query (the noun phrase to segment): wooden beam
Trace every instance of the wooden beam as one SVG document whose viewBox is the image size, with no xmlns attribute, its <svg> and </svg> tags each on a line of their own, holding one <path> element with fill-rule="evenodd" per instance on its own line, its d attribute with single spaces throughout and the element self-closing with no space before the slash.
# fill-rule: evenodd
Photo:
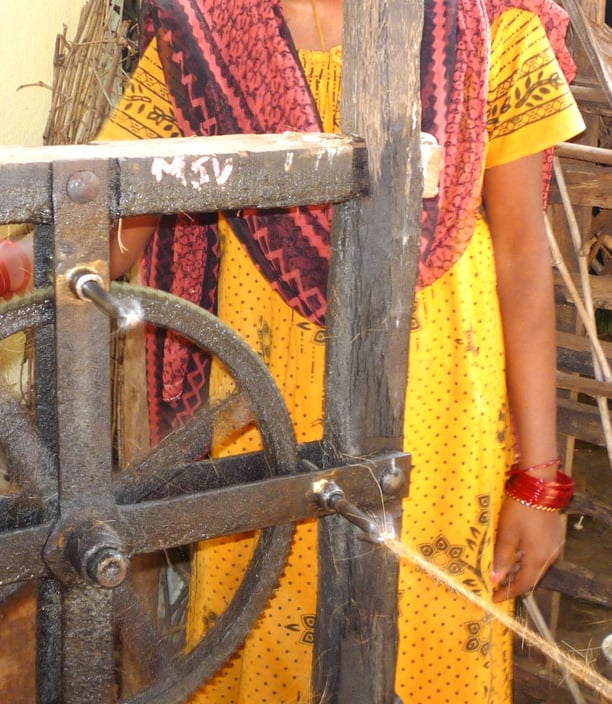
<svg viewBox="0 0 612 704">
<path fill-rule="evenodd" d="M 77 172 L 79 162 L 109 162 L 113 176 L 113 217 L 178 211 L 195 212 L 237 209 L 248 207 L 280 207 L 344 201 L 364 191 L 368 184 L 366 148 L 362 139 L 337 135 L 285 133 L 273 135 L 232 135 L 228 136 L 146 140 L 36 148 L 10 147 L 0 148 L 0 223 L 35 222 L 52 222 L 51 183 L 51 164 L 71 163 Z"/>
<path fill-rule="evenodd" d="M 556 377 L 557 387 L 560 388 L 574 391 L 588 395 L 594 398 L 601 397 L 612 398 L 612 382 L 598 381 L 597 380 L 573 374 L 570 374 L 558 371 Z"/>
<path fill-rule="evenodd" d="M 560 561 L 550 568 L 543 579 L 541 584 L 544 588 L 560 592 L 576 599 L 583 599 L 612 609 L 612 578 L 596 572 L 586 567 L 580 566 L 567 561 Z"/>
<path fill-rule="evenodd" d="M 592 295 L 593 307 L 596 309 L 601 309 L 612 310 L 612 290 L 609 277 L 602 277 L 594 275 L 589 277 L 589 286 Z M 573 301 L 568 291 L 563 283 L 562 277 L 556 272 L 554 277 L 555 287 L 555 298 L 557 303 L 562 304 L 573 304 Z M 575 274 L 573 281 L 580 295 L 582 288 L 580 277 Z"/>
<path fill-rule="evenodd" d="M 603 433 L 599 411 L 597 407 L 569 399 L 557 398 L 558 424 L 558 431 L 565 435 L 572 436 L 589 443 L 599 446 L 605 446 L 605 439 Z"/>
<path fill-rule="evenodd" d="M 420 110 L 418 49 L 422 31 L 422 3 L 356 0 L 345 4 L 343 84 L 341 114 L 342 130 L 363 136 L 368 147 L 370 180 L 369 195 L 336 208 L 329 296 L 325 439 L 332 451 L 360 457 L 384 449 L 401 449 L 410 321 L 418 255 L 423 192 L 419 143 Z M 319 598 L 314 659 L 314 701 L 342 704 L 393 704 L 397 640 L 397 597 L 398 561 L 390 552 L 359 540 L 359 533 L 341 517 L 331 517 L 319 523 Z"/>
<path fill-rule="evenodd" d="M 594 498 L 588 494 L 582 493 L 578 493 L 573 496 L 569 509 L 569 512 L 575 515 L 586 515 L 600 522 L 609 527 L 612 526 L 612 507 L 599 500 Z"/>
<path fill-rule="evenodd" d="M 576 704 L 576 700 L 567 688 L 562 675 L 550 669 L 549 665 L 530 653 L 529 657 L 516 654 L 516 650 L 520 647 L 528 648 L 524 644 L 517 640 L 517 646 L 515 650 L 514 665 L 514 702 L 531 701 L 545 702 L 549 704 Z M 601 699 L 587 692 L 582 692 L 584 704 L 601 704 Z M 527 694 L 529 700 L 524 698 Z"/>
<path fill-rule="evenodd" d="M 610 30 L 605 25 L 598 27 L 596 23 L 590 20 L 581 4 L 581 0 L 560 0 L 560 4 L 564 7 L 570 16 L 572 28 L 578 38 L 598 80 L 610 106 L 612 107 L 612 69 L 608 58 L 610 39 Z"/>
<path fill-rule="evenodd" d="M 556 146 L 555 151 L 555 155 L 564 158 L 585 161 L 598 164 L 612 165 L 612 150 L 605 148 L 593 146 L 586 144 L 565 142 Z"/>
<path fill-rule="evenodd" d="M 579 106 L 581 112 L 597 115 L 612 116 L 612 108 L 608 102 L 606 95 L 601 88 L 595 85 L 588 85 L 584 83 L 580 86 L 575 83 L 571 85 L 571 91 Z"/>
<path fill-rule="evenodd" d="M 612 167 L 584 161 L 578 161 L 571 159 L 563 159 L 562 164 L 564 177 L 571 201 L 573 206 L 599 207 L 608 209 L 612 208 Z M 560 202 L 557 186 L 553 183 L 551 187 L 550 198 L 551 202 Z M 606 153 L 612 164 L 612 150 L 600 150 Z"/>
</svg>

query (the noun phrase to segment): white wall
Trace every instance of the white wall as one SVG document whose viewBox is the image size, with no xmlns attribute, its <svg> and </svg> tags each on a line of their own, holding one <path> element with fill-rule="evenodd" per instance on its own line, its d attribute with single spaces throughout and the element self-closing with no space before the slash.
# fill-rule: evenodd
<svg viewBox="0 0 612 704">
<path fill-rule="evenodd" d="M 0 145 L 40 146 L 50 107 L 51 92 L 49 88 L 31 87 L 19 89 L 21 85 L 42 82 L 50 86 L 52 82 L 54 48 L 57 35 L 63 33 L 63 25 L 67 26 L 67 38 L 72 39 L 75 34 L 84 0 L 3 0 L 2 5 L 3 30 L 0 45 L 0 70 L 2 74 L 0 81 Z"/>
<path fill-rule="evenodd" d="M 81 11 L 86 0 L 0 0 L 2 8 L 3 31 L 0 46 L 0 145 L 37 146 L 41 144 L 50 106 L 51 96 L 50 88 L 30 87 L 18 90 L 21 85 L 42 82 L 51 87 L 56 36 L 63 33 L 63 25 L 67 26 L 67 39 L 75 37 Z M 15 395 L 19 397 L 21 362 L 23 354 L 23 339 L 17 335 L 0 342 L 0 376 L 14 391 Z M 11 226 L 0 226 L 0 237 L 12 236 Z M 3 480 L 0 471 L 0 487 Z"/>
</svg>

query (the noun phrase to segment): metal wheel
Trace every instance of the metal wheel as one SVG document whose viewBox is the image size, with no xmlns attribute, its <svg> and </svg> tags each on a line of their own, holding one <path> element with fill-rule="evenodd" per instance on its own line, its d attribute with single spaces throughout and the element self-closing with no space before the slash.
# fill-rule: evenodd
<svg viewBox="0 0 612 704">
<path fill-rule="evenodd" d="M 156 549 L 181 552 L 184 545 L 233 531 L 229 516 L 226 529 L 219 529 L 219 516 L 207 520 L 212 503 L 205 498 L 212 492 L 227 492 L 241 483 L 296 471 L 297 449 L 290 418 L 282 398 L 263 362 L 237 335 L 215 317 L 182 300 L 157 291 L 113 283 L 111 293 L 117 301 L 139 300 L 145 322 L 173 330 L 219 359 L 234 378 L 236 393 L 201 410 L 193 423 L 171 435 L 139 461 L 115 475 L 108 494 L 115 499 L 107 515 L 84 516 L 82 510 L 71 517 L 71 506 L 62 506 L 57 497 L 56 461 L 17 402 L 5 394 L 0 397 L 0 444 L 4 446 L 16 491 L 2 498 L 0 529 L 0 585 L 9 592 L 15 585 L 31 579 L 54 579 L 64 593 L 64 608 L 68 602 L 69 617 L 62 612 L 63 639 L 97 638 L 98 629 L 142 655 L 140 664 L 146 687 L 136 694 L 124 696 L 119 689 L 114 701 L 132 704 L 179 703 L 218 670 L 239 647 L 273 592 L 286 560 L 293 531 L 293 525 L 265 527 L 259 533 L 252 558 L 232 601 L 199 643 L 189 653 L 174 650 L 161 639 L 156 619 L 150 617 L 126 575 L 128 564 L 136 554 L 150 554 Z M 247 399 L 262 439 L 263 452 L 224 460 L 199 460 L 190 453 L 194 438 L 202 435 L 237 403 L 242 404 Z M 0 307 L 0 339 L 28 329 L 53 325 L 54 311 L 51 290 L 38 291 L 34 295 L 14 300 Z M 73 663 L 62 663 L 63 678 L 83 667 L 91 667 L 93 678 L 99 663 L 82 663 L 76 651 Z M 167 524 L 167 517 L 173 501 L 180 507 L 180 526 Z M 102 623 L 110 615 L 114 624 Z M 99 525 L 106 524 L 101 535 Z"/>
</svg>

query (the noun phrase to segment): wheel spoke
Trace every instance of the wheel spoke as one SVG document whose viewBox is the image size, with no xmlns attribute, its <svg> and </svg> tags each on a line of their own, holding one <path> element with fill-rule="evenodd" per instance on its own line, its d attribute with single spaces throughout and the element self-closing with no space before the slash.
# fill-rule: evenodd
<svg viewBox="0 0 612 704">
<path fill-rule="evenodd" d="M 47 523 L 36 526 L 19 530 L 9 531 L 0 534 L 0 584 L 7 584 L 27 580 L 39 578 L 48 574 L 48 570 L 42 558 L 42 552 L 52 525 Z"/>
<path fill-rule="evenodd" d="M 201 408 L 191 421 L 167 436 L 144 457 L 133 462 L 115 478 L 113 485 L 115 495 L 120 499 L 121 503 L 132 503 L 155 497 L 174 493 L 171 488 L 177 480 L 179 475 L 188 471 L 198 459 L 208 452 L 213 429 L 216 441 L 222 441 L 247 424 L 252 423 L 253 417 L 248 400 L 243 393 L 234 393 L 221 401 Z"/>
</svg>

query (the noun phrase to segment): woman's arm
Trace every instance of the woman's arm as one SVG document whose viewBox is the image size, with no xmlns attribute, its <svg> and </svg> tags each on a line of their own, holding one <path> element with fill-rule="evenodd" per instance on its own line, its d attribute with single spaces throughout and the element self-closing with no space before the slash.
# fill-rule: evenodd
<svg viewBox="0 0 612 704">
<path fill-rule="evenodd" d="M 110 241 L 110 279 L 116 279 L 123 275 L 139 261 L 158 223 L 158 216 L 144 215 L 124 219 L 112 229 Z M 16 293 L 21 293 L 32 287 L 33 251 L 33 236 L 31 234 L 20 240 L 0 240 L 0 298 L 9 297 Z"/>
<path fill-rule="evenodd" d="M 487 217 L 490 225 L 496 264 L 497 283 L 506 351 L 508 393 L 521 467 L 539 465 L 557 457 L 556 426 L 556 330 L 551 258 L 547 241 L 542 200 L 542 154 L 537 154 L 486 170 L 484 188 Z M 563 543 L 563 528 L 560 514 L 526 506 L 510 498 L 505 498 L 500 517 L 494 557 L 494 583 L 498 588 L 495 599 L 499 601 L 524 593 L 533 587 L 560 553 Z M 557 466 L 550 466 L 530 474 L 547 481 L 555 479 Z"/>
<path fill-rule="evenodd" d="M 110 240 L 110 277 L 113 281 L 123 275 L 139 261 L 157 225 L 159 217 L 155 215 L 142 215 L 124 219 L 113 228 Z"/>
</svg>

